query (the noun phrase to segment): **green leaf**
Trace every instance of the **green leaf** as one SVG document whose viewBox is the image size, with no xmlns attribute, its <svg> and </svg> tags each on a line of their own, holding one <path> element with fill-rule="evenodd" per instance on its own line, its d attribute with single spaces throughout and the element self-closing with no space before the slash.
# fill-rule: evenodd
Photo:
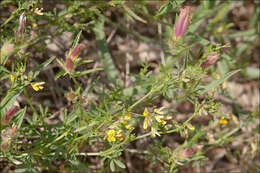
<svg viewBox="0 0 260 173">
<path fill-rule="evenodd" d="M 110 168 L 113 173 L 115 171 L 115 167 L 114 160 L 111 160 L 110 163 Z"/>
<path fill-rule="evenodd" d="M 61 71 L 57 74 L 55 76 L 55 80 L 59 79 L 60 77 L 65 75 L 66 73 L 67 75 L 67 72 L 63 70 Z"/>
<path fill-rule="evenodd" d="M 204 94 L 206 92 L 210 91 L 214 88 L 222 83 L 230 77 L 236 73 L 240 71 L 240 69 L 236 70 L 235 70 L 228 73 L 224 76 L 218 80 L 215 81 L 204 87 L 203 88 L 203 89 L 199 91 L 199 94 Z"/>
<path fill-rule="evenodd" d="M 175 8 L 180 6 L 185 0 L 176 0 L 178 1 L 174 0 L 169 0 L 169 1 L 162 5 L 155 16 L 156 17 L 158 17 L 167 13 L 169 13 L 172 9 L 176 9 Z"/>
<path fill-rule="evenodd" d="M 191 24 L 190 25 L 188 28 L 188 32 L 194 33 L 201 25 L 203 21 L 204 23 L 204 19 L 200 19 L 202 20 L 199 20 L 195 22 L 194 22 Z"/>
<path fill-rule="evenodd" d="M 56 57 L 52 57 L 50 58 L 46 61 L 40 65 L 36 68 L 32 70 L 33 74 L 32 79 L 35 79 L 42 70 L 52 62 L 55 58 Z"/>
<path fill-rule="evenodd" d="M 130 16 L 141 22 L 146 23 L 148 23 L 146 21 L 134 13 L 131 9 L 124 5 L 123 6 L 123 7 Z"/>
<path fill-rule="evenodd" d="M 188 31 L 187 36 L 190 36 L 193 41 L 193 42 L 203 44 L 201 45 L 208 46 L 211 42 L 206 39 L 205 39 L 202 37 L 196 34 L 189 32 Z"/>
<path fill-rule="evenodd" d="M 223 75 L 227 73 L 230 69 L 228 62 L 228 61 L 225 57 L 225 60 L 223 57 L 223 59 L 217 62 L 217 64 L 218 72 L 219 70 L 222 75 Z"/>
<path fill-rule="evenodd" d="M 75 65 L 77 66 L 88 63 L 92 63 L 94 61 L 92 60 L 83 60 L 79 62 Z"/>
<path fill-rule="evenodd" d="M 18 128 L 20 128 L 24 118 L 24 116 L 26 112 L 27 107 L 24 107 L 24 108 L 20 110 L 17 114 L 18 114 L 17 117 L 17 124 Z"/>
<path fill-rule="evenodd" d="M 10 77 L 9 73 L 10 75 L 10 73 L 4 66 L 0 65 L 0 81 L 6 79 Z"/>
<path fill-rule="evenodd" d="M 114 160 L 117 165 L 121 168 L 125 169 L 126 167 L 124 163 L 119 160 Z"/>
<path fill-rule="evenodd" d="M 15 101 L 17 96 L 22 92 L 24 86 L 22 85 L 20 86 L 16 86 L 15 88 L 11 88 L 8 92 L 7 94 L 2 101 L 1 100 L 0 107 L 1 117 L 6 114 L 9 109 L 13 106 L 14 102 Z"/>
<path fill-rule="evenodd" d="M 68 116 L 66 120 L 64 120 L 64 122 L 66 125 L 72 123 L 75 119 L 79 117 L 81 113 L 80 109 L 80 105 L 79 104 L 75 104 L 73 108 L 73 110 Z"/>
<path fill-rule="evenodd" d="M 77 35 L 73 43 L 73 45 L 69 54 L 70 54 L 73 49 L 78 45 L 78 42 L 80 38 L 80 36 L 82 32 L 81 30 Z"/>
<path fill-rule="evenodd" d="M 76 77 L 84 75 L 98 71 L 104 70 L 102 69 L 104 68 L 96 68 L 94 69 L 86 70 L 82 72 L 75 72 L 73 75 L 73 77 Z"/>
<path fill-rule="evenodd" d="M 255 29 L 251 29 L 249 30 L 237 32 L 235 32 L 232 34 L 226 35 L 230 38 L 234 38 L 243 37 L 247 37 L 257 34 L 257 30 Z"/>
<path fill-rule="evenodd" d="M 230 10 L 229 6 L 230 8 L 230 4 L 224 4 L 221 10 L 220 9 L 218 13 L 212 21 L 212 24 L 215 24 L 216 23 L 223 18 L 224 15 L 226 15 L 228 10 Z"/>
<path fill-rule="evenodd" d="M 98 51 L 98 53 L 104 66 L 104 70 L 109 80 L 115 84 L 117 83 L 118 79 L 119 73 L 116 68 L 113 61 L 110 53 L 109 52 L 106 42 L 105 34 L 104 29 L 104 17 L 100 16 L 94 28 L 94 29 L 96 36 Z M 120 82 L 122 83 L 121 80 Z"/>
</svg>

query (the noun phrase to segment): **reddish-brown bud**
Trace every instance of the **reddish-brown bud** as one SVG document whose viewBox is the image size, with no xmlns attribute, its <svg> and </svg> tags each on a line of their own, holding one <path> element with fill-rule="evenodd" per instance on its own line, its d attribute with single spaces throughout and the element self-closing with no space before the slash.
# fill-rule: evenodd
<svg viewBox="0 0 260 173">
<path fill-rule="evenodd" d="M 190 7 L 184 7 L 186 8 L 182 9 L 178 18 L 175 28 L 175 37 L 176 39 L 181 38 L 183 37 L 185 32 L 186 32 L 189 22 L 190 14 Z"/>
<path fill-rule="evenodd" d="M 74 66 L 71 58 L 69 56 L 66 60 L 66 67 L 68 71 L 72 71 L 73 70 L 73 66 Z"/>
<path fill-rule="evenodd" d="M 4 115 L 3 122 L 4 124 L 8 124 L 10 119 L 11 119 L 11 118 L 19 109 L 19 107 L 15 105 L 16 106 L 12 106 L 8 111 L 5 116 Z"/>
<path fill-rule="evenodd" d="M 201 145 L 197 145 L 199 146 L 193 146 L 195 147 L 185 149 L 183 152 L 183 155 L 186 159 L 188 157 L 193 153 L 197 151 L 202 149 L 204 147 Z"/>
<path fill-rule="evenodd" d="M 17 32 L 17 38 L 18 40 L 21 36 L 22 37 L 24 30 L 26 22 L 26 17 L 24 13 L 22 13 L 19 19 L 19 24 Z"/>
<path fill-rule="evenodd" d="M 69 56 L 69 58 L 73 59 L 78 57 L 81 49 L 82 49 L 86 46 L 82 43 L 78 45 L 74 48 Z"/>
<path fill-rule="evenodd" d="M 220 55 L 217 53 L 212 53 L 205 59 L 207 60 L 200 65 L 202 66 L 200 67 L 205 68 L 213 64 L 219 59 Z"/>
</svg>

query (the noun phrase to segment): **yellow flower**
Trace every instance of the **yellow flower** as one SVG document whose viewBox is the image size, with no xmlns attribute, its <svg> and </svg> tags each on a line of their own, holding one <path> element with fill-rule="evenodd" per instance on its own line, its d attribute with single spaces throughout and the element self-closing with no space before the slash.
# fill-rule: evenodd
<svg viewBox="0 0 260 173">
<path fill-rule="evenodd" d="M 35 91 L 38 91 L 44 88 L 42 85 L 46 82 L 32 82 L 31 85 Z"/>
<path fill-rule="evenodd" d="M 227 84 L 225 80 L 221 85 L 220 85 L 222 89 L 226 89 L 227 88 Z"/>
<path fill-rule="evenodd" d="M 215 93 L 215 88 L 213 88 L 211 93 L 211 97 L 214 97 Z"/>
<path fill-rule="evenodd" d="M 154 111 L 154 113 L 161 115 L 164 114 L 164 110 L 163 112 L 164 107 L 160 107 L 159 109 L 155 108 Z"/>
<path fill-rule="evenodd" d="M 148 109 L 146 107 L 143 113 L 143 116 L 148 116 L 149 114 Z"/>
<path fill-rule="evenodd" d="M 10 78 L 12 83 L 14 83 L 15 79 L 15 75 L 13 74 L 11 74 Z"/>
<path fill-rule="evenodd" d="M 125 120 L 127 120 L 131 119 L 131 114 L 130 113 L 126 113 L 125 116 Z"/>
<path fill-rule="evenodd" d="M 33 77 L 33 75 L 32 71 L 30 72 L 29 72 L 28 76 L 28 80 L 31 81 Z"/>
<path fill-rule="evenodd" d="M 229 122 L 223 117 L 221 117 L 219 121 L 220 124 L 227 124 Z"/>
<path fill-rule="evenodd" d="M 36 28 L 38 26 L 37 23 L 33 22 L 32 23 L 33 28 Z"/>
<path fill-rule="evenodd" d="M 121 142 L 124 138 L 122 137 L 124 136 L 123 133 L 119 132 L 116 132 L 116 136 Z"/>
<path fill-rule="evenodd" d="M 149 127 L 147 126 L 150 126 L 152 120 L 150 116 L 146 116 L 148 117 L 145 117 L 143 125 L 144 130 L 145 130 Z"/>
<path fill-rule="evenodd" d="M 122 119 L 120 119 L 121 124 L 124 124 L 122 125 L 127 126 L 128 124 L 128 122 L 126 120 Z"/>
<path fill-rule="evenodd" d="M 155 115 L 155 117 L 156 121 L 164 125 L 166 124 L 166 121 L 162 119 L 163 117 L 164 116 Z"/>
<path fill-rule="evenodd" d="M 148 125 L 149 127 L 152 121 L 152 119 L 149 113 L 147 108 L 146 107 L 143 113 L 144 118 L 145 117 L 143 125 L 144 130 L 146 130 L 148 127 Z"/>
<path fill-rule="evenodd" d="M 156 129 L 157 128 L 151 127 L 151 131 L 152 137 L 155 137 L 156 135 L 160 136 L 160 135 Z"/>
<path fill-rule="evenodd" d="M 116 136 L 115 138 L 116 132 L 114 129 L 111 129 L 106 131 L 107 135 L 107 141 L 109 142 L 113 141 L 114 143 L 116 140 Z"/>
<path fill-rule="evenodd" d="M 196 128 L 192 125 L 188 123 L 186 125 L 190 130 L 194 131 L 195 129 Z"/>
<path fill-rule="evenodd" d="M 39 15 L 43 15 L 45 13 L 42 12 L 43 8 L 39 9 L 40 8 L 36 8 L 34 12 L 35 13 Z"/>
<path fill-rule="evenodd" d="M 134 130 L 134 126 L 133 128 L 132 124 L 128 124 L 127 126 L 126 124 L 126 128 L 130 130 Z"/>
</svg>

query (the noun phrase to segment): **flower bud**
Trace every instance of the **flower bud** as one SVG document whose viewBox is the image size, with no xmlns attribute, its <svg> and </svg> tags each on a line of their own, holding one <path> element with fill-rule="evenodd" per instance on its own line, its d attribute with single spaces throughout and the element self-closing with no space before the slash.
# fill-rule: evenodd
<svg viewBox="0 0 260 173">
<path fill-rule="evenodd" d="M 15 105 L 11 107 L 6 114 L 3 119 L 3 123 L 6 124 L 8 124 L 10 119 L 11 119 L 11 118 L 19 109 L 19 107 Z"/>
<path fill-rule="evenodd" d="M 17 34 L 16 38 L 19 39 L 21 37 L 22 37 L 24 30 L 26 22 L 26 17 L 24 13 L 22 13 L 19 19 L 19 25 L 17 30 Z"/>
<path fill-rule="evenodd" d="M 185 32 L 186 32 L 188 26 L 190 13 L 190 7 L 184 7 L 186 8 L 182 9 L 178 18 L 175 28 L 175 39 L 178 39 L 183 37 Z"/>
<path fill-rule="evenodd" d="M 68 71 L 72 71 L 73 70 L 73 66 L 74 66 L 71 58 L 69 56 L 66 60 L 66 67 Z"/>
<path fill-rule="evenodd" d="M 217 53 L 211 53 L 206 59 L 206 61 L 201 64 L 202 69 L 203 68 L 206 68 L 211 65 L 213 64 L 219 59 L 220 55 Z"/>
<path fill-rule="evenodd" d="M 197 145 L 199 146 L 195 146 L 190 148 L 185 149 L 182 154 L 183 156 L 183 157 L 187 158 L 188 157 L 193 153 L 197 151 L 202 149 L 204 147 L 201 145 Z"/>
<path fill-rule="evenodd" d="M 68 58 L 69 58 L 73 59 L 78 57 L 79 54 L 81 49 L 85 47 L 86 46 L 82 43 L 78 45 L 77 45 L 72 51 Z"/>
</svg>

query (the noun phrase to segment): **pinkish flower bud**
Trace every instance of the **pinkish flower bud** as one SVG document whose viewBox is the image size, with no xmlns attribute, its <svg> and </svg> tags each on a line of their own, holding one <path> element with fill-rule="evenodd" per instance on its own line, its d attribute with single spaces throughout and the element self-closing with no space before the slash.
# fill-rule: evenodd
<svg viewBox="0 0 260 173">
<path fill-rule="evenodd" d="M 24 30 L 26 22 L 26 17 L 24 13 L 22 13 L 19 19 L 19 24 L 17 32 L 17 36 L 16 36 L 18 40 L 21 36 L 22 37 Z"/>
<path fill-rule="evenodd" d="M 15 135 L 17 131 L 18 126 L 16 125 L 15 124 L 13 128 L 12 126 L 12 135 Z"/>
<path fill-rule="evenodd" d="M 188 157 L 193 153 L 197 151 L 202 149 L 204 147 L 201 145 L 200 145 L 190 148 L 184 150 L 183 153 L 183 155 L 186 159 Z"/>
<path fill-rule="evenodd" d="M 8 111 L 5 116 L 4 115 L 3 122 L 4 124 L 8 124 L 8 123 L 11 118 L 19 109 L 19 107 L 15 105 L 16 106 L 12 106 Z"/>
<path fill-rule="evenodd" d="M 205 59 L 207 60 L 200 65 L 202 66 L 200 67 L 205 68 L 213 64 L 219 59 L 220 55 L 217 53 L 212 53 Z"/>
<path fill-rule="evenodd" d="M 74 48 L 69 56 L 69 58 L 73 59 L 78 57 L 79 54 L 81 49 L 85 47 L 85 45 L 81 43 L 81 44 L 78 45 Z"/>
<path fill-rule="evenodd" d="M 68 71 L 72 71 L 73 70 L 73 66 L 74 66 L 71 58 L 69 56 L 66 60 L 66 67 Z"/>
<path fill-rule="evenodd" d="M 182 9 L 178 18 L 175 28 L 175 37 L 176 39 L 181 38 L 183 37 L 185 32 L 186 32 L 188 26 L 189 20 L 190 11 L 190 7 L 184 7 L 186 8 Z"/>
</svg>

